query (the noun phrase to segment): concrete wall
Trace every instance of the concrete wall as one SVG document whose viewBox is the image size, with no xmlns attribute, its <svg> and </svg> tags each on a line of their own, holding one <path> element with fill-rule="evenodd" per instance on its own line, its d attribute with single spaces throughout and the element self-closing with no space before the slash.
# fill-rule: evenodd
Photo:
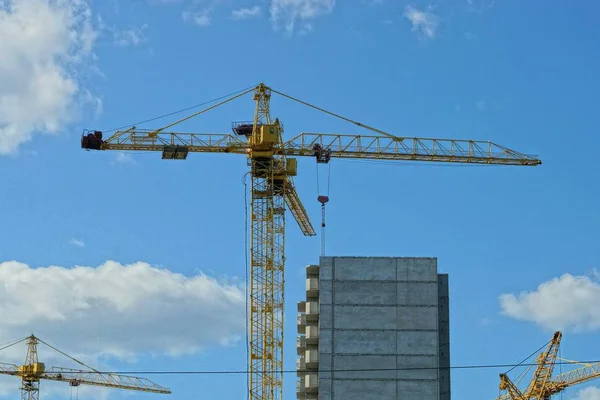
<svg viewBox="0 0 600 400">
<path fill-rule="evenodd" d="M 439 352 L 439 365 L 440 369 L 439 374 L 440 400 L 450 400 L 451 385 L 450 384 L 450 343 L 449 330 L 450 326 L 449 315 L 449 303 L 448 274 L 440 274 L 438 277 L 438 330 Z"/>
<path fill-rule="evenodd" d="M 450 381 L 449 368 L 438 370 L 438 366 L 449 366 L 449 351 L 448 276 L 437 274 L 437 258 L 327 257 L 322 257 L 320 261 L 319 280 L 318 393 L 309 396 L 321 400 L 395 400 L 450 400 Z M 358 371 L 365 369 L 380 369 L 372 372 Z"/>
</svg>

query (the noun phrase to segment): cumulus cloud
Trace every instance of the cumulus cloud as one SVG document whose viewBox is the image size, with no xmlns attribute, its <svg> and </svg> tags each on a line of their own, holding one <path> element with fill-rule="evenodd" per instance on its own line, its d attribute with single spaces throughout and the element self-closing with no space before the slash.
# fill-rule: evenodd
<svg viewBox="0 0 600 400">
<path fill-rule="evenodd" d="M 16 152 L 20 145 L 30 140 L 35 133 L 57 134 L 68 123 L 74 119 L 84 103 L 90 104 L 89 92 L 83 89 L 78 77 L 84 66 L 88 65 L 85 60 L 92 55 L 92 50 L 97 34 L 91 22 L 92 14 L 86 0 L 2 0 L 0 4 L 0 64 L 0 155 Z"/>
<path fill-rule="evenodd" d="M 239 20 L 251 18 L 260 16 L 261 12 L 261 10 L 259 6 L 252 6 L 254 7 L 245 8 L 241 8 L 233 10 L 232 11 L 232 19 Z"/>
<path fill-rule="evenodd" d="M 282 27 L 289 34 L 293 33 L 297 21 L 300 20 L 306 25 L 312 27 L 309 22 L 318 17 L 332 13 L 335 7 L 335 0 L 271 0 L 269 11 L 274 28 L 278 30 Z"/>
<path fill-rule="evenodd" d="M 600 309 L 597 305 L 600 301 L 600 284 L 596 280 L 586 276 L 574 276 L 568 273 L 543 283 L 538 286 L 536 290 L 522 292 L 518 294 L 502 294 L 499 299 L 502 313 L 507 316 L 524 321 L 532 322 L 548 330 L 556 330 L 582 332 L 600 329 Z"/>
<path fill-rule="evenodd" d="M 574 400 L 600 400 L 600 388 L 596 387 L 588 387 L 578 391 L 577 395 L 572 399 Z"/>
<path fill-rule="evenodd" d="M 110 260 L 97 267 L 78 266 L 73 268 L 55 266 L 36 268 L 14 261 L 0 263 L 0 313 L 3 317 L 0 323 L 0 343 L 33 334 L 74 356 L 85 354 L 88 360 L 108 357 L 124 361 L 135 361 L 140 354 L 177 356 L 196 353 L 207 346 L 234 344 L 243 336 L 245 324 L 245 292 L 239 281 L 219 281 L 203 274 L 189 277 L 141 262 L 125 265 Z M 13 353 L 13 362 L 22 362 L 23 352 Z M 2 360 L 7 361 L 5 351 Z"/>
<path fill-rule="evenodd" d="M 430 11 L 420 10 L 408 4 L 405 8 L 404 17 L 410 21 L 412 25 L 412 30 L 418 32 L 424 36 L 428 38 L 433 38 L 436 32 L 438 24 L 438 17 Z"/>
</svg>

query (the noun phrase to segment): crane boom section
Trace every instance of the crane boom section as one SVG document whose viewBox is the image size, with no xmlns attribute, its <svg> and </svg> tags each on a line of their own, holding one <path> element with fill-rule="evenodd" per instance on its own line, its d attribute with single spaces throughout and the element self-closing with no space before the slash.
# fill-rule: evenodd
<svg viewBox="0 0 600 400">
<path fill-rule="evenodd" d="M 289 177 L 286 177 L 286 181 L 284 193 L 284 198 L 285 202 L 296 221 L 302 232 L 306 236 L 315 236 L 316 234 L 307 212 L 300 199 L 293 183 Z"/>
<path fill-rule="evenodd" d="M 51 367 L 41 378 L 43 379 L 57 381 L 67 381 L 76 386 L 82 384 L 124 389 L 140 391 L 167 394 L 171 394 L 170 390 L 159 385 L 145 378 L 105 373 L 99 373 L 92 371 L 74 369 L 57 367 Z"/>
<path fill-rule="evenodd" d="M 551 383 L 553 387 L 555 386 L 561 390 L 566 387 L 592 380 L 600 376 L 600 363 L 593 364 L 564 373 L 555 376 Z"/>
<path fill-rule="evenodd" d="M 17 365 L 8 363 L 0 363 L 0 374 L 18 376 L 19 374 L 19 368 Z"/>
<path fill-rule="evenodd" d="M 309 133 L 302 133 L 274 147 L 274 154 L 289 156 L 315 156 L 315 144 L 329 150 L 334 158 L 419 161 L 511 165 L 532 166 L 540 165 L 541 161 L 537 156 L 524 154 L 491 142 L 483 141 L 404 137 L 398 138 L 370 135 Z M 246 140 L 230 134 L 209 134 L 174 132 L 164 132 L 154 135 L 155 130 L 134 129 L 118 132 L 103 141 L 97 150 L 146 151 L 163 151 L 168 146 L 184 146 L 188 152 L 248 154 L 250 147 Z"/>
</svg>

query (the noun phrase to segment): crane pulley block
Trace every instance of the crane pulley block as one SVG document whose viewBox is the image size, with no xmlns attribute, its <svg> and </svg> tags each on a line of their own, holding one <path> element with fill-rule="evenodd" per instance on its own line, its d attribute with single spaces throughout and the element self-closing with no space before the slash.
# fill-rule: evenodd
<svg viewBox="0 0 600 400">
<path fill-rule="evenodd" d="M 327 148 L 325 150 L 321 144 L 317 143 L 313 146 L 314 153 L 313 153 L 316 159 L 317 163 L 329 163 L 329 162 L 331 158 L 331 149 Z"/>
</svg>

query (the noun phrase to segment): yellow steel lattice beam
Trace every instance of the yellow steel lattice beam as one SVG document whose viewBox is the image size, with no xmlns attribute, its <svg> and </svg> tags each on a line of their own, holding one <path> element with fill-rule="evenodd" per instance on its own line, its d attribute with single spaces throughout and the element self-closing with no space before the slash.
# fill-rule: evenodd
<svg viewBox="0 0 600 400">
<path fill-rule="evenodd" d="M 331 157 L 336 158 L 417 161 L 460 163 L 535 166 L 541 165 L 541 161 L 537 156 L 524 154 L 492 142 L 464 140 L 420 138 L 407 138 L 393 139 L 379 136 L 344 134 L 302 133 L 283 143 L 283 146 L 274 148 L 274 153 L 289 156 L 313 156 L 315 143 L 331 150 Z M 144 151 L 163 151 L 166 146 L 183 146 L 190 152 L 205 153 L 223 153 L 248 154 L 250 147 L 248 143 L 232 135 L 226 134 L 212 134 L 163 132 L 155 137 L 150 136 L 151 130 L 132 129 L 125 134 L 113 135 L 103 142 L 99 150 Z"/>
</svg>

